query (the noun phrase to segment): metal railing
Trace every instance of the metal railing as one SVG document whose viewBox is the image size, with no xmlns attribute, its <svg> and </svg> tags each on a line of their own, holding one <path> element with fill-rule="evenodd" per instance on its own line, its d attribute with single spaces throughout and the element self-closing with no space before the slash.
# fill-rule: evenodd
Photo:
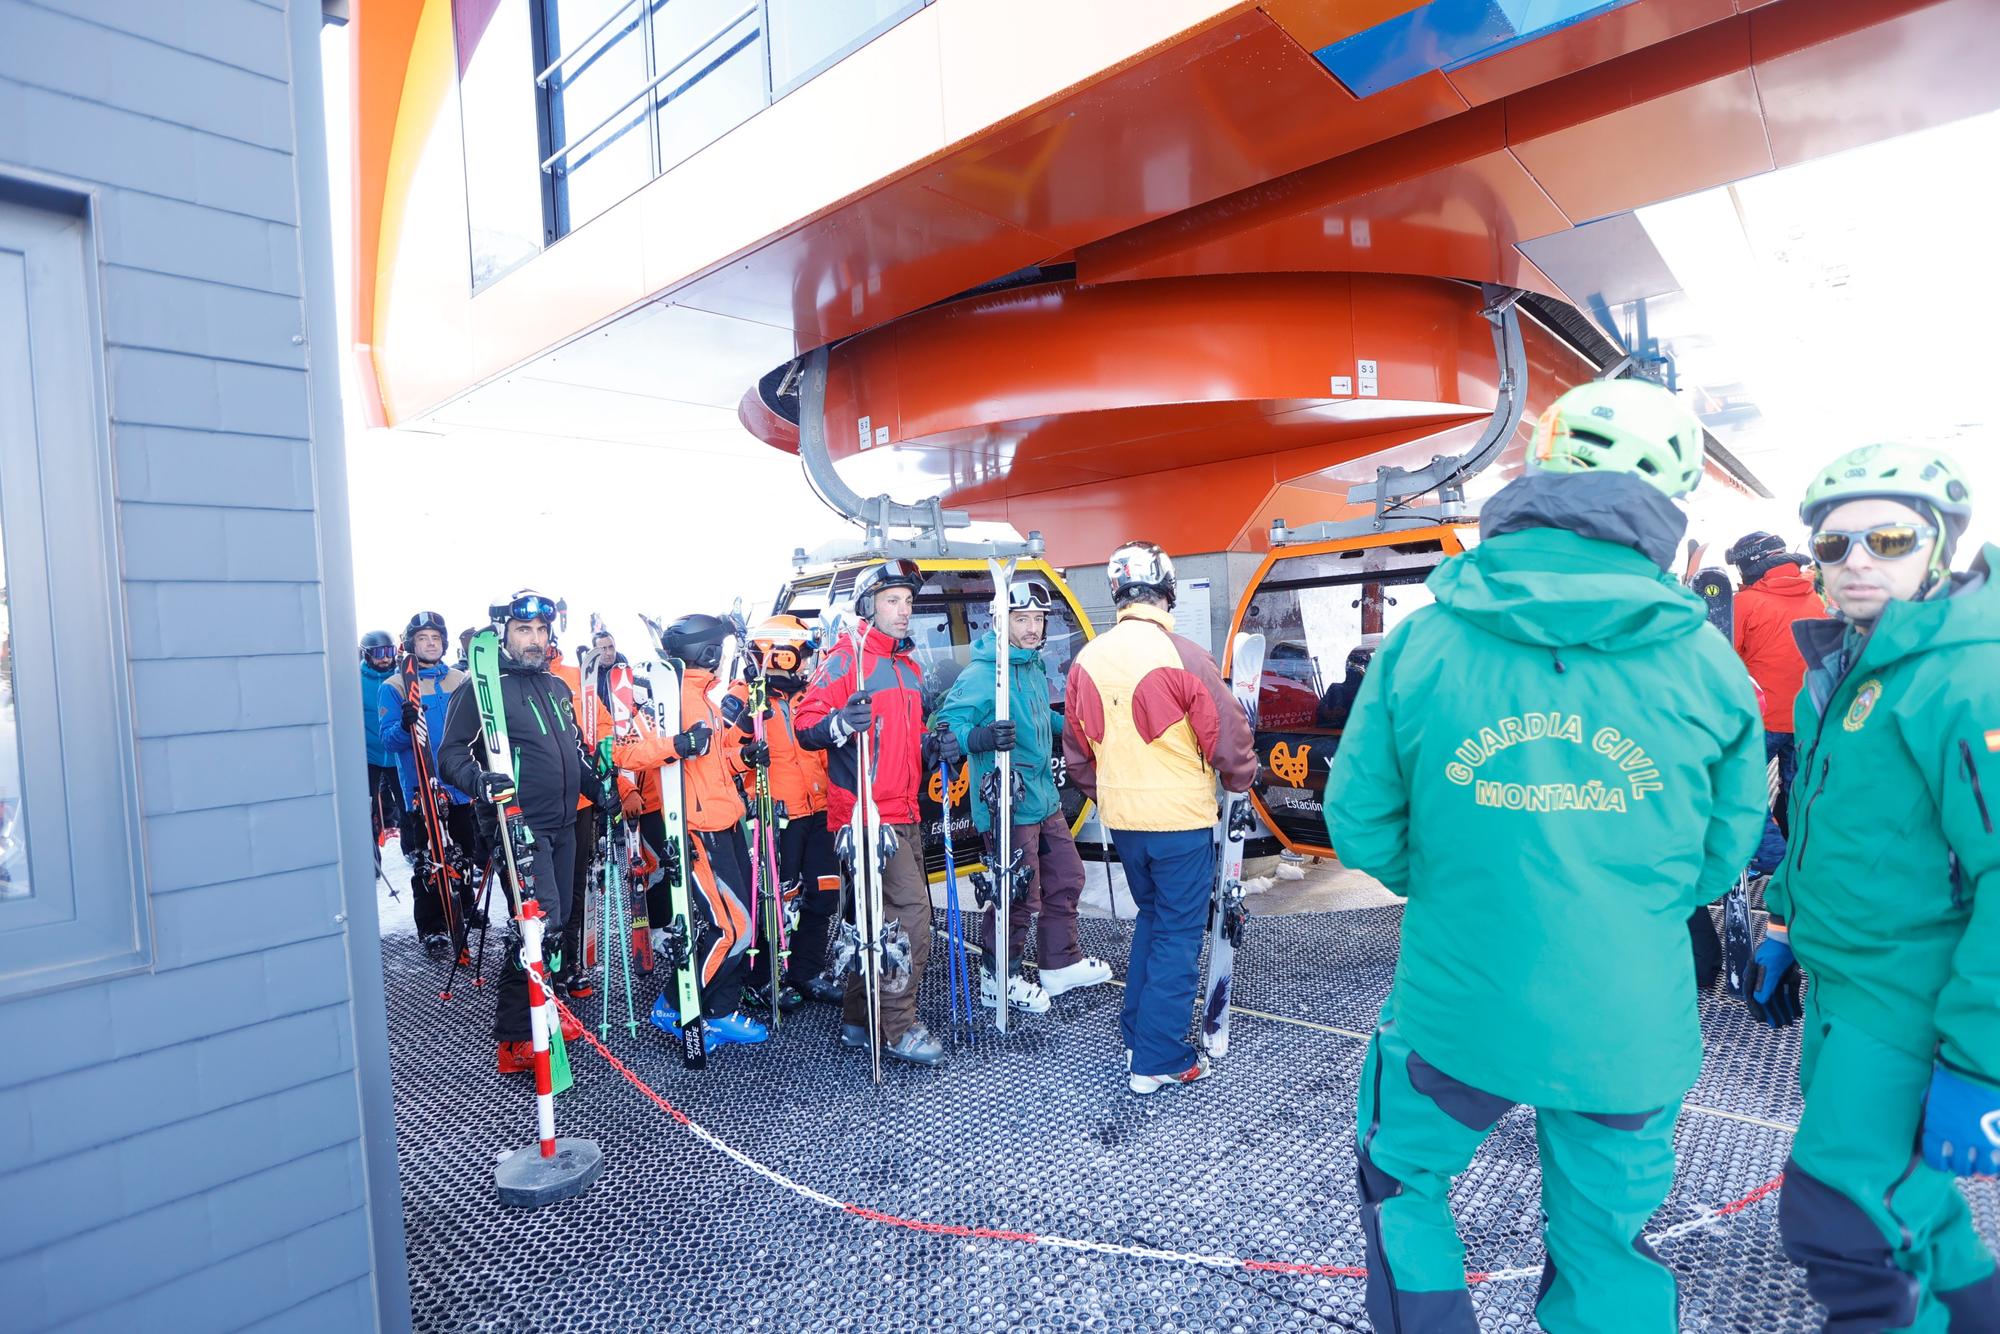
<svg viewBox="0 0 2000 1334">
<path fill-rule="evenodd" d="M 632 94 L 583 134 L 572 137 L 541 162 L 541 170 L 546 173 L 622 116 L 636 104 L 650 96 L 746 19 L 764 10 L 764 0 L 754 0 L 692 47 L 677 61 Z M 607 20 L 592 36 L 561 57 L 538 77 L 538 83 L 596 38 L 612 20 Z M 628 4 L 620 7 L 619 15 L 631 8 Z"/>
</svg>

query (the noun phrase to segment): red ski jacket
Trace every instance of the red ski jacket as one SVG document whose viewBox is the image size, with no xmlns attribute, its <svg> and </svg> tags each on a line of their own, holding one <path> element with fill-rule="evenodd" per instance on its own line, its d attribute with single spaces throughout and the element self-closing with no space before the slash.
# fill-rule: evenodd
<svg viewBox="0 0 2000 1334">
<path fill-rule="evenodd" d="M 1827 612 L 1810 580 L 1797 565 L 1782 563 L 1736 593 L 1733 604 L 1734 646 L 1753 680 L 1763 691 L 1762 713 L 1766 732 L 1789 735 L 1794 729 L 1793 710 L 1806 667 L 1790 630 L 1796 621 L 1826 618 Z"/>
<path fill-rule="evenodd" d="M 867 691 L 871 693 L 875 723 L 875 778 L 872 790 L 884 824 L 909 824 L 918 821 L 918 796 L 923 777 L 921 758 L 924 720 L 921 670 L 910 656 L 911 640 L 895 641 L 870 624 L 864 644 Z M 793 714 L 797 738 L 806 749 L 827 751 L 831 786 L 828 795 L 829 827 L 835 831 L 849 824 L 857 800 L 857 748 L 852 737 L 835 742 L 830 718 L 855 692 L 855 646 L 852 638 L 846 636 L 827 654 Z"/>
</svg>

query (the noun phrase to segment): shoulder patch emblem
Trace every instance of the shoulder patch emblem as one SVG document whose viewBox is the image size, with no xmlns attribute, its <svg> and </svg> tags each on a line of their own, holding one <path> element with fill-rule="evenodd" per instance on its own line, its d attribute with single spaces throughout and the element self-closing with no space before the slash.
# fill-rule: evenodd
<svg viewBox="0 0 2000 1334">
<path fill-rule="evenodd" d="M 1843 719 L 1843 729 L 1849 732 L 1857 732 L 1862 728 L 1882 694 L 1882 684 L 1879 678 L 1870 678 L 1860 686 Z"/>
<path fill-rule="evenodd" d="M 1984 732 L 1984 744 L 1989 753 L 2000 753 L 2000 729 L 1993 729 Z"/>
</svg>

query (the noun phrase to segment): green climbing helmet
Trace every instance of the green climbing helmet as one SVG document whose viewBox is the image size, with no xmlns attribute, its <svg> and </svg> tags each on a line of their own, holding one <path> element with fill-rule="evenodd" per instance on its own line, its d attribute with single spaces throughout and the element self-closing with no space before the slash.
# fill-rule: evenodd
<svg viewBox="0 0 2000 1334">
<path fill-rule="evenodd" d="M 1632 473 L 1675 500 L 1691 492 L 1702 477 L 1703 431 L 1698 420 L 1669 389 L 1646 381 L 1627 379 L 1581 383 L 1563 394 L 1541 414 L 1535 428 L 1528 456 L 1529 468 L 1562 474 L 1603 471 Z"/>
<path fill-rule="evenodd" d="M 1942 537 L 1936 561 L 1947 566 L 1957 542 L 1970 524 L 1971 494 L 1962 469 L 1950 456 L 1932 447 L 1879 442 L 1850 450 L 1821 469 L 1809 486 L 1800 505 L 1800 518 L 1816 530 L 1828 512 L 1851 499 L 1892 498 L 1933 513 Z"/>
</svg>

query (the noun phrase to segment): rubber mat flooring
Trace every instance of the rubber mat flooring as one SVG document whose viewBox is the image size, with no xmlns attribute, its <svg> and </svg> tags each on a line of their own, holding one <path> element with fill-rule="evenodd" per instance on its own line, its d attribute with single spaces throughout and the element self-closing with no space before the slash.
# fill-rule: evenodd
<svg viewBox="0 0 2000 1334">
<path fill-rule="evenodd" d="M 937 1071 L 886 1063 L 876 1086 L 863 1055 L 838 1049 L 834 1008 L 808 1005 L 763 1047 L 721 1049 L 698 1074 L 643 1020 L 660 977 L 637 980 L 638 1036 L 614 1023 L 609 1048 L 666 1099 L 742 1154 L 833 1200 L 918 1221 L 1257 1261 L 1361 1265 L 1351 1143 L 1363 1043 L 1391 979 L 1400 908 L 1255 919 L 1238 962 L 1232 1049 L 1214 1079 L 1145 1099 L 1126 1092 L 1115 985 L 1059 997 L 1047 1015 L 1014 1017 L 1004 1038 L 989 1027 Z M 492 1179 L 496 1156 L 535 1139 L 532 1085 L 494 1073 L 490 994 L 459 981 L 454 1001 L 439 1002 L 441 972 L 404 930 L 384 937 L 401 1170 L 416 1328 L 429 1331 L 1245 1331 L 1368 1330 L 1359 1278 L 1228 1268 L 1038 1243 L 928 1234 L 868 1220 L 804 1197 L 704 1143 L 575 1042 L 576 1089 L 558 1098 L 560 1133 L 597 1140 L 607 1165 L 588 1195 L 532 1213 L 500 1208 Z M 1798 1111 L 1796 1034 L 1771 1035 L 1711 993 L 1702 1003 L 1707 1065 L 1676 1131 L 1680 1170 L 1652 1231 L 1680 1278 L 1684 1329 L 1760 1333 L 1817 1328 L 1818 1313 L 1778 1247 L 1776 1194 L 1702 1224 L 1708 1211 L 1741 1199 L 1780 1173 Z M 1542 1261 L 1532 1113 L 1518 1108 L 1503 1119 L 1451 1196 L 1474 1271 L 1533 1269 Z M 1473 1286 L 1482 1328 L 1533 1330 L 1534 1274 Z M 933 1033 L 948 1030 L 943 949 L 934 949 L 920 1004 Z M 1128 924 L 1087 918 L 1086 944 L 1123 974 Z M 1966 1188 L 1989 1245 L 2000 1237 L 2000 1187 L 1989 1180 Z M 596 1030 L 602 993 L 579 1009 Z"/>
</svg>

